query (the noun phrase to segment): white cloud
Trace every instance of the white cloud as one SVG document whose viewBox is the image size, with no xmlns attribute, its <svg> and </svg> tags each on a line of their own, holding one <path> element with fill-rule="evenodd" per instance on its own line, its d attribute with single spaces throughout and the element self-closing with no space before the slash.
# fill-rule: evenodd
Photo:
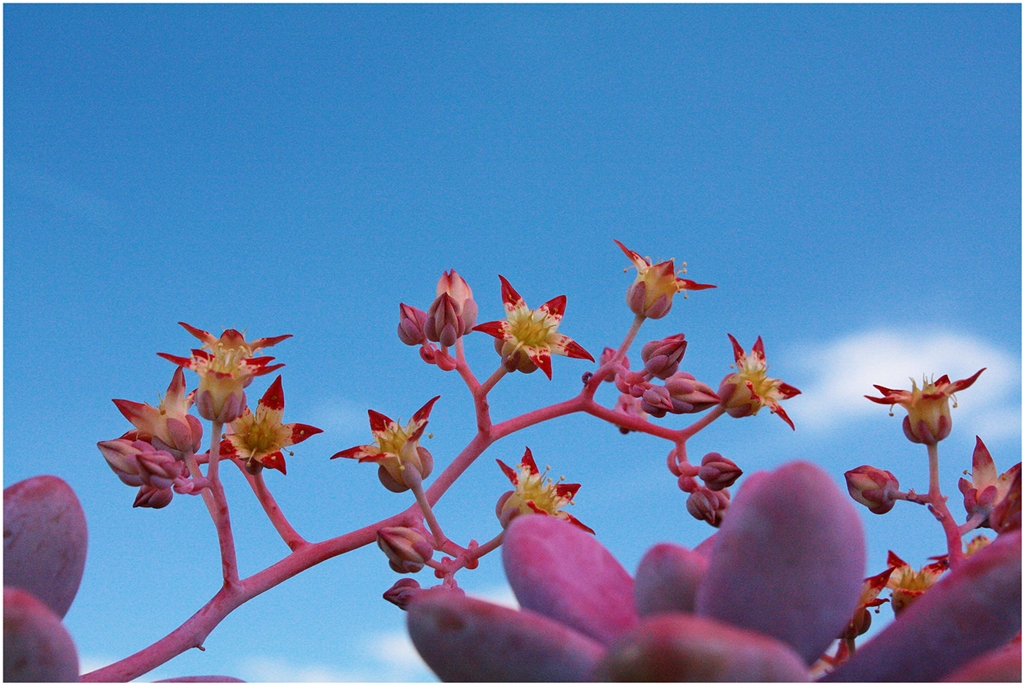
<svg viewBox="0 0 1024 685">
<path fill-rule="evenodd" d="M 316 426 L 336 437 L 357 436 L 361 437 L 368 432 L 368 425 L 367 407 L 347 398 L 338 397 L 326 399 L 316 405 L 308 415 L 311 424 Z"/>
<path fill-rule="evenodd" d="M 971 388 L 958 394 L 959 406 L 953 412 L 954 422 L 968 427 L 973 432 L 991 437 L 1011 437 L 1021 434 L 1020 391 L 1020 361 L 1001 349 L 971 336 L 942 332 L 925 335 L 912 335 L 887 331 L 868 331 L 854 334 L 819 347 L 807 346 L 786 363 L 803 367 L 811 380 L 797 384 L 803 392 L 802 398 L 786 408 L 794 420 L 810 429 L 823 429 L 879 413 L 880 406 L 864 399 L 865 394 L 876 394 L 873 384 L 896 388 L 910 388 L 910 376 L 920 384 L 922 375 L 938 377 L 946 373 L 954 380 L 968 377 L 984 366 L 987 370 Z"/>
</svg>

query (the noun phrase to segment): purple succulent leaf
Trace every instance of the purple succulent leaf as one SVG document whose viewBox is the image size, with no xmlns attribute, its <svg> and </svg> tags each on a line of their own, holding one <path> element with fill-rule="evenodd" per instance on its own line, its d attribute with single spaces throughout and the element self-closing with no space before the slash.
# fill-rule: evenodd
<svg viewBox="0 0 1024 685">
<path fill-rule="evenodd" d="M 709 618 L 688 614 L 667 614 L 643 619 L 638 626 L 614 642 L 593 673 L 592 680 L 643 682 L 694 682 L 797 682 L 810 680 L 810 674 L 802 658 L 787 645 L 770 637 L 731 626 Z"/>
<path fill-rule="evenodd" d="M 579 682 L 587 680 L 592 669 L 603 653 L 601 645 L 569 627 L 528 610 L 518 611 L 444 590 L 432 590 L 421 593 L 409 605 L 407 617 L 408 630 L 414 645 L 427 664 L 441 680 L 450 682 L 543 681 Z"/>
<path fill-rule="evenodd" d="M 634 581 L 635 604 L 641 617 L 667 612 L 693 612 L 697 588 L 708 566 L 708 561 L 703 555 L 683 547 L 668 543 L 660 543 L 647 551 L 639 564 Z"/>
<path fill-rule="evenodd" d="M 856 654 L 823 679 L 831 681 L 934 681 L 1007 642 L 1021 630 L 1021 533 L 1017 531 L 1001 535 L 990 545 L 968 558 L 920 597 L 893 622 L 866 644 L 858 647 Z"/>
<path fill-rule="evenodd" d="M 30 593 L 20 588 L 5 587 L 3 602 L 4 626 L 3 644 L 4 660 L 4 682 L 75 682 L 79 677 L 77 652 L 73 641 L 56 614 L 45 604 Z"/>
<path fill-rule="evenodd" d="M 1021 642 L 1018 638 L 1003 647 L 990 651 L 960 667 L 943 678 L 943 682 L 1008 682 L 1019 683 L 1022 679 L 1022 661 Z"/>
<path fill-rule="evenodd" d="M 507 530 L 502 547 L 503 562 L 507 578 L 521 606 L 561 622 L 602 643 L 607 643 L 636 624 L 638 616 L 634 603 L 633 582 L 628 573 L 611 554 L 595 537 L 566 522 L 551 516 L 529 515 L 517 517 Z"/>
<path fill-rule="evenodd" d="M 81 582 L 87 551 L 87 530 L 84 512 L 73 490 L 60 478 L 44 474 L 14 484 L 4 490 L 4 585 L 24 589 L 42 601 L 60 618 L 66 614 L 73 601 Z"/>
<path fill-rule="evenodd" d="M 822 469 L 806 462 L 792 462 L 762 476 L 747 479 L 725 516 L 711 552 L 708 570 L 697 592 L 696 613 L 776 638 L 790 645 L 809 664 L 815 661 L 847 624 L 860 596 L 865 568 L 865 546 L 861 521 L 850 500 Z"/>
</svg>

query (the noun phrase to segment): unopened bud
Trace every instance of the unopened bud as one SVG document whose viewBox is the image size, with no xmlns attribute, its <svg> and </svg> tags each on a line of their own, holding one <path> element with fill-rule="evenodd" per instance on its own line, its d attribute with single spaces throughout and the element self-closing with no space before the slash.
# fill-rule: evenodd
<svg viewBox="0 0 1024 685">
<path fill-rule="evenodd" d="M 404 344 L 412 346 L 424 344 L 425 340 L 424 328 L 427 318 L 427 313 L 415 307 L 403 304 L 400 304 L 400 320 L 398 328 L 398 336 Z"/>
<path fill-rule="evenodd" d="M 139 507 L 159 509 L 168 505 L 171 501 L 173 497 L 173 493 L 171 489 L 167 488 L 159 488 L 154 486 L 143 484 L 140 488 L 134 503 L 132 507 Z"/>
<path fill-rule="evenodd" d="M 115 440 L 101 441 L 97 445 L 108 464 L 121 481 L 127 485 L 136 487 L 143 484 L 137 457 L 141 450 L 134 446 L 134 441 L 124 438 L 120 438 Z"/>
<path fill-rule="evenodd" d="M 434 549 L 418 531 L 405 527 L 387 527 L 379 530 L 377 536 L 378 545 L 388 558 L 391 568 L 399 573 L 414 573 L 420 571 L 426 562 L 432 558 Z"/>
<path fill-rule="evenodd" d="M 714 527 L 719 527 L 723 519 L 723 515 L 729 504 L 729 495 L 727 490 L 713 491 L 705 487 L 698 487 L 698 489 L 692 492 L 687 500 L 686 506 L 688 511 L 694 518 L 705 521 Z"/>
<path fill-rule="evenodd" d="M 439 343 L 446 347 L 453 346 L 458 338 L 463 335 L 464 325 L 459 313 L 459 306 L 451 296 L 446 293 L 442 293 L 433 302 L 427 312 L 427 317 L 424 327 L 424 332 L 428 340 Z"/>
<path fill-rule="evenodd" d="M 719 395 L 714 392 L 711 387 L 704 383 L 696 380 L 693 375 L 685 372 L 676 372 L 665 380 L 665 386 L 668 390 L 672 398 L 676 413 L 699 413 L 717 405 L 721 402 Z"/>
<path fill-rule="evenodd" d="M 449 295 L 457 306 L 457 313 L 463 324 L 462 329 L 458 332 L 459 336 L 469 333 L 476 324 L 478 312 L 478 307 L 473 298 L 472 290 L 467 283 L 454 269 L 443 274 L 438 283 L 436 293 L 438 297 L 444 294 Z"/>
<path fill-rule="evenodd" d="M 641 403 L 639 399 L 624 393 L 620 393 L 615 405 L 613 411 L 646 420 L 647 414 L 641 407 Z M 622 434 L 629 434 L 629 429 L 621 427 L 619 429 Z"/>
<path fill-rule="evenodd" d="M 172 487 L 181 474 L 184 468 L 184 464 L 175 460 L 173 456 L 167 452 L 155 449 L 146 443 L 140 443 L 149 448 L 140 451 L 136 458 L 140 470 L 139 474 L 145 484 L 160 489 L 166 489 Z"/>
<path fill-rule="evenodd" d="M 892 509 L 897 499 L 896 495 L 899 491 L 899 482 L 891 472 L 867 465 L 863 465 L 844 473 L 846 479 L 849 492 L 852 498 L 866 507 L 875 514 L 884 514 Z"/>
<path fill-rule="evenodd" d="M 678 366 L 686 350 L 687 344 L 683 334 L 676 334 L 660 340 L 651 341 L 644 345 L 641 351 L 641 357 L 645 364 L 645 371 L 654 376 L 661 379 L 666 379 L 678 370 Z"/>
<path fill-rule="evenodd" d="M 195 407 L 200 416 L 208 420 L 224 423 L 229 423 L 241 416 L 246 405 L 246 397 L 244 391 L 239 388 L 228 390 L 218 387 L 216 393 L 203 389 L 198 390 L 195 397 Z"/>
<path fill-rule="evenodd" d="M 718 491 L 730 486 L 742 475 L 742 470 L 732 461 L 715 452 L 710 452 L 703 457 L 698 474 L 699 478 L 703 481 L 709 490 Z"/>
<path fill-rule="evenodd" d="M 415 580 L 411 578 L 404 578 L 399 580 L 388 590 L 383 594 L 383 598 L 405 611 L 408 605 L 416 595 L 422 591 L 419 583 Z"/>
<path fill-rule="evenodd" d="M 643 393 L 640 405 L 643 410 L 656 418 L 664 417 L 666 413 L 673 410 L 673 404 L 671 396 L 668 390 L 664 386 L 650 385 Z"/>
<path fill-rule="evenodd" d="M 609 347 L 605 347 L 600 356 L 599 361 L 599 367 L 603 366 L 612 360 L 617 353 L 617 350 Z M 619 362 L 619 366 L 616 371 L 617 373 L 629 369 L 629 358 L 624 356 Z M 616 379 L 616 374 L 612 374 L 604 378 L 604 382 L 614 382 Z"/>
</svg>

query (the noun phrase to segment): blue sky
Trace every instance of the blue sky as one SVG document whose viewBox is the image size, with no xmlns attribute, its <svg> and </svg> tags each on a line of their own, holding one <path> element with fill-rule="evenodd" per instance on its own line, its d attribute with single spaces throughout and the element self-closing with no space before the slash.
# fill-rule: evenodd
<svg viewBox="0 0 1024 685">
<path fill-rule="evenodd" d="M 405 419 L 436 393 L 429 446 L 442 469 L 472 436 L 471 405 L 457 378 L 427 366 L 395 337 L 399 301 L 427 308 L 442 270 L 456 268 L 472 285 L 484 321 L 501 318 L 498 273 L 509 279 L 532 307 L 566 293 L 564 331 L 593 353 L 620 341 L 632 318 L 623 299 L 632 278 L 613 238 L 653 258 L 688 262 L 688 277 L 719 286 L 678 300 L 670 316 L 644 327 L 639 342 L 682 331 L 690 342 L 683 368 L 714 386 L 731 370 L 730 332 L 747 348 L 763 335 L 772 372 L 805 392 L 785 405 L 798 430 L 769 415 L 718 421 L 689 443 L 692 457 L 718 450 L 749 472 L 801 457 L 823 465 L 841 484 L 843 471 L 865 463 L 892 470 L 906 487 L 927 487 L 925 450 L 904 440 L 898 418 L 862 399 L 874 382 L 903 388 L 908 376 L 987 373 L 958 399 L 953 434 L 942 446 L 944 488 L 960 509 L 956 483 L 979 433 L 1003 471 L 1021 454 L 1021 11 L 1019 5 L 607 6 L 5 5 L 4 22 L 4 486 L 43 472 L 59 475 L 76 488 L 90 523 L 90 548 L 83 585 L 66 621 L 87 667 L 116 660 L 162 637 L 201 606 L 219 585 L 213 529 L 201 501 L 182 496 L 160 511 L 130 508 L 135 494 L 113 476 L 94 445 L 129 428 L 110 399 L 157 402 L 174 368 L 154 353 L 185 354 L 195 341 L 175 323 L 181 320 L 214 332 L 233 326 L 255 337 L 292 333 L 273 353 L 285 364 L 286 419 L 320 426 L 325 432 L 294 448 L 287 477 L 268 474 L 271 489 L 298 529 L 309 539 L 331 538 L 407 507 L 412 497 L 382 490 L 372 467 L 327 457 L 369 439 L 366 408 Z M 397 578 L 375 546 L 336 558 L 255 599 L 226 619 L 205 643 L 152 675 L 224 673 L 252 680 L 429 679 L 408 649 L 401 612 L 379 597 Z M 508 485 L 492 459 L 514 462 L 528 444 L 540 463 L 582 485 L 574 511 L 630 570 L 656 541 L 695 545 L 711 530 L 691 519 L 664 461 L 665 444 L 571 416 L 511 437 L 489 450 L 437 507 L 445 532 L 462 543 L 495 535 L 494 503 Z M 917 566 L 944 549 L 940 529 L 923 510 L 906 505 L 881 518 L 866 513 L 870 574 L 882 570 L 888 548 Z M 491 394 L 495 415 L 502 418 L 573 395 L 588 362 L 555 358 L 554 377 L 512 375 Z M 225 472 L 243 575 L 260 570 L 286 553 L 236 472 Z M 507 595 L 497 554 L 457 578 L 468 591 L 500 597 Z M 466 342 L 470 362 L 481 377 L 498 363 L 489 337 L 473 333 Z M 252 384 L 250 401 L 259 398 L 271 377 Z"/>
</svg>

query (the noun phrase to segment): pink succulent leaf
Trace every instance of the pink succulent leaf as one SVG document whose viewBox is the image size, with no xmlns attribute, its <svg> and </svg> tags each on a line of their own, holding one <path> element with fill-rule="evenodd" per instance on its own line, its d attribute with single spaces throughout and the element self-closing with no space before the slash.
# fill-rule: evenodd
<svg viewBox="0 0 1024 685">
<path fill-rule="evenodd" d="M 507 681 L 585 681 L 604 650 L 598 643 L 560 623 L 530 611 L 518 611 L 443 590 L 430 590 L 418 595 L 408 606 L 407 626 L 413 643 L 424 660 L 442 681 L 471 681 L 484 682 Z"/>
<path fill-rule="evenodd" d="M 863 681 L 936 681 L 991 650 L 1004 645 L 1021 630 L 1021 533 L 1017 531 L 1001 535 L 992 543 L 966 560 L 950 572 L 910 606 L 893 622 L 863 646 L 858 646 L 856 654 L 823 679 L 838 682 Z"/>
<path fill-rule="evenodd" d="M 691 613 L 694 609 L 697 588 L 707 569 L 708 561 L 704 556 L 692 550 L 671 543 L 661 543 L 648 550 L 641 560 L 634 579 L 634 594 L 636 607 L 641 616 L 650 616 L 658 613 L 671 612 Z"/>
<path fill-rule="evenodd" d="M 217 675 L 199 675 L 195 676 L 185 676 L 159 680 L 153 682 L 247 682 L 243 680 L 229 676 Z"/>
<path fill-rule="evenodd" d="M 74 682 L 79 680 L 79 662 L 74 642 L 57 615 L 31 593 L 21 589 L 5 586 L 3 601 L 4 627 L 3 645 L 4 649 L 4 682 Z"/>
<path fill-rule="evenodd" d="M 4 490 L 4 585 L 23 589 L 31 593 L 49 607 L 59 620 L 66 614 L 76 595 L 83 573 L 87 549 L 87 527 L 83 510 L 73 490 L 59 477 L 45 475 L 31 478 L 14 484 Z"/>
<path fill-rule="evenodd" d="M 709 618 L 686 614 L 666 614 L 645 619 L 635 628 L 614 642 L 592 675 L 593 680 L 649 682 L 798 682 L 811 680 L 810 674 L 799 655 L 786 644 L 767 636 L 738 628 Z"/>
<path fill-rule="evenodd" d="M 706 574 L 697 592 L 696 605 L 697 613 L 782 640 L 795 649 L 811 665 L 846 626 L 861 594 L 865 568 L 865 545 L 861 521 L 852 503 L 823 470 L 807 462 L 792 462 L 757 478 L 748 478 L 732 503 L 717 535 Z"/>
<path fill-rule="evenodd" d="M 578 527 L 553 516 L 518 516 L 508 527 L 502 547 L 502 555 L 506 575 L 519 603 L 524 607 L 561 622 L 602 643 L 607 643 L 636 624 L 638 617 L 633 598 L 633 582 L 628 573 L 595 538 Z"/>
<path fill-rule="evenodd" d="M 1022 682 L 1022 653 L 1020 636 L 1004 646 L 990 651 L 960 667 L 946 676 L 941 680 L 949 682 Z"/>
</svg>

